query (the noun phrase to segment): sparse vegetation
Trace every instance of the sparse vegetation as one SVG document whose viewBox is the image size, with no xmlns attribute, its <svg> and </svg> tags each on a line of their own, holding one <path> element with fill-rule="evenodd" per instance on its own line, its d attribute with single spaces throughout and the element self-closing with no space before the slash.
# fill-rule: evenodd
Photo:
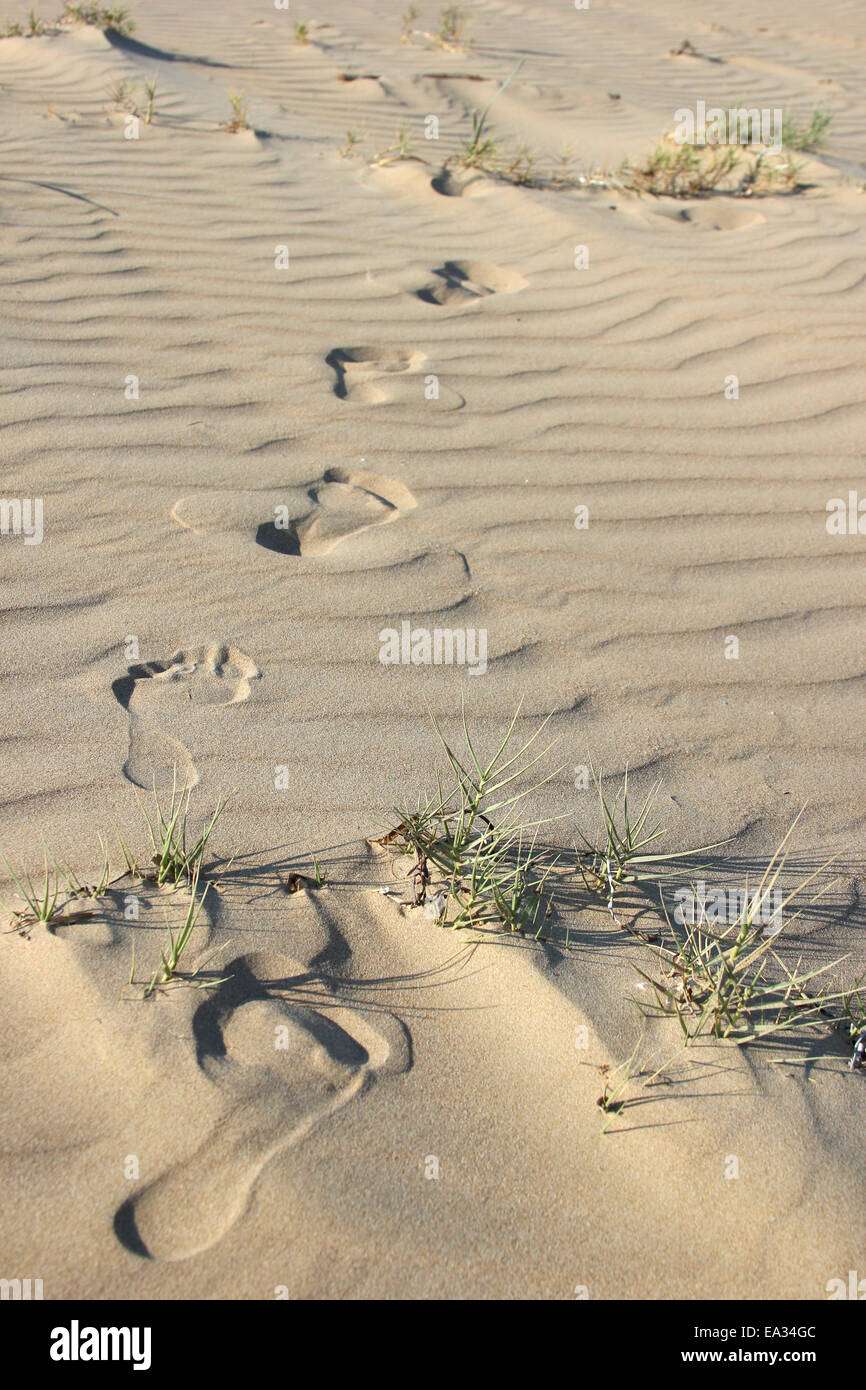
<svg viewBox="0 0 866 1390">
<path fill-rule="evenodd" d="M 472 133 L 456 156 L 456 163 L 464 168 L 478 168 L 495 169 L 498 156 L 498 149 L 494 140 L 486 134 L 486 122 L 488 113 L 495 100 L 506 88 L 523 65 L 524 60 L 521 59 L 500 86 L 483 110 L 475 109 L 471 115 Z"/>
<path fill-rule="evenodd" d="M 650 848 L 665 834 L 651 814 L 658 788 L 652 787 L 635 815 L 629 807 L 627 775 L 614 799 L 607 799 L 597 778 L 603 832 L 592 841 L 582 832 L 576 865 L 552 845 L 537 843 L 540 825 L 560 818 L 529 819 L 524 812 L 525 800 L 556 776 L 526 777 L 550 750 L 534 751 L 546 721 L 521 744 L 514 736 L 519 709 L 491 758 L 482 757 L 463 717 L 464 754 L 456 752 L 434 720 L 452 778 L 446 790 L 438 778 L 436 795 L 420 799 L 415 810 L 397 810 L 395 827 L 375 843 L 409 857 L 410 898 L 402 902 L 403 909 L 424 907 L 426 917 L 441 926 L 475 928 L 487 934 L 518 933 L 570 946 L 570 926 L 545 928 L 556 903 L 574 902 L 575 872 L 591 900 L 602 900 L 617 926 L 625 926 L 655 958 L 657 969 L 635 967 L 654 997 L 633 1000 L 644 1014 L 675 1019 L 687 1044 L 704 1035 L 744 1044 L 821 1026 L 841 1028 L 858 1047 L 857 1066 L 866 1058 L 866 1009 L 861 988 L 831 993 L 824 979 L 840 962 L 806 968 L 802 958 L 786 963 L 779 949 L 782 915 L 834 861 L 829 859 L 785 894 L 777 887 L 786 868 L 787 846 L 799 816 L 776 849 L 753 890 L 735 890 L 728 926 L 716 927 L 717 914 L 695 890 L 700 909 L 689 921 L 683 912 L 670 924 L 661 881 L 675 875 L 671 862 L 691 858 L 726 842 L 667 853 Z M 619 921 L 613 912 L 616 894 L 627 885 L 645 901 L 634 911 L 658 913 L 659 929 L 651 934 Z M 598 1104 L 608 1115 L 622 1108 L 621 1085 L 610 1080 Z M 623 1082 L 645 1073 L 633 1068 L 634 1052 L 624 1068 Z M 843 1008 L 832 1013 L 828 1006 L 841 999 Z M 831 885 L 826 880 L 817 898 Z"/>
<path fill-rule="evenodd" d="M 824 134 L 832 121 L 831 115 L 815 108 L 808 124 L 801 126 L 792 118 L 786 118 L 783 123 L 782 142 L 786 148 L 801 152 L 810 151 L 821 145 Z"/>
<path fill-rule="evenodd" d="M 835 961 L 811 970 L 802 970 L 802 958 L 791 969 L 774 949 L 779 932 L 768 934 L 763 929 L 763 906 L 772 894 L 785 865 L 785 845 L 793 830 L 793 824 L 771 859 L 756 889 L 750 894 L 746 889 L 745 904 L 732 924 L 719 931 L 710 926 L 703 905 L 696 922 L 684 924 L 673 951 L 657 948 L 661 980 L 638 970 L 655 992 L 655 1005 L 639 1004 L 643 1011 L 674 1015 L 687 1043 L 704 1034 L 745 1044 L 782 1032 L 791 1032 L 820 1024 L 828 1003 L 843 996 L 825 992 L 814 983 L 840 963 Z M 829 865 L 824 864 L 785 896 L 780 913 Z"/>
<path fill-rule="evenodd" d="M 130 112 L 135 112 L 137 108 L 133 93 L 134 89 L 132 84 L 126 79 L 116 79 L 109 88 L 109 96 L 113 103 L 115 109 Z"/>
<path fill-rule="evenodd" d="M 640 163 L 624 161 L 618 173 L 626 187 L 640 193 L 681 198 L 701 196 L 717 188 L 735 169 L 741 159 L 736 150 L 728 146 L 699 146 L 687 143 L 678 144 L 665 139 Z"/>
<path fill-rule="evenodd" d="M 440 13 L 440 26 L 435 37 L 440 47 L 449 51 L 458 51 L 467 46 L 467 37 L 466 28 L 468 17 L 458 5 L 450 4 L 443 7 Z"/>
<path fill-rule="evenodd" d="M 94 899 L 98 899 L 106 894 L 111 883 L 111 874 L 109 854 L 106 846 L 100 835 L 99 840 L 103 855 L 102 864 L 99 876 L 95 881 L 89 883 L 81 880 L 73 870 L 63 865 L 55 864 L 58 873 L 64 883 L 69 898 L 80 897 Z"/>
<path fill-rule="evenodd" d="M 129 36 L 134 32 L 135 26 L 129 15 L 129 11 L 124 7 L 104 8 L 95 3 L 72 3 L 72 0 L 65 0 L 64 14 L 62 18 L 75 24 L 82 24 L 96 27 L 107 32 L 112 32 L 122 36 Z"/>
<path fill-rule="evenodd" d="M 439 48 L 452 52 L 464 51 L 471 46 L 467 28 L 469 16 L 458 4 L 448 4 L 440 8 L 438 31 L 430 32 L 422 29 L 417 31 L 413 26 L 420 15 L 420 10 L 416 4 L 411 3 L 401 17 L 401 42 L 411 42 L 415 36 L 423 40 L 436 44 Z"/>
<path fill-rule="evenodd" d="M 559 155 L 551 176 L 551 182 L 554 187 L 568 187 L 573 186 L 577 180 L 573 167 L 576 154 L 575 146 L 565 146 Z"/>
<path fill-rule="evenodd" d="M 424 163 L 428 162 L 415 153 L 411 139 L 405 128 L 401 128 L 396 134 L 390 146 L 379 153 L 371 162 L 372 166 L 380 166 L 402 161 L 414 161 Z"/>
<path fill-rule="evenodd" d="M 520 141 L 513 151 L 506 156 L 500 170 L 500 175 L 508 181 L 517 185 L 532 186 L 536 181 L 534 173 L 537 157 L 535 153 Z"/>
<path fill-rule="evenodd" d="M 642 1090 L 650 1087 L 660 1079 L 667 1084 L 671 1079 L 664 1076 L 665 1068 L 670 1065 L 670 1060 L 642 1080 L 649 1070 L 649 1061 L 640 1064 L 636 1056 L 644 1038 L 641 1034 L 627 1060 L 615 1068 L 605 1065 L 599 1069 L 604 1078 L 603 1090 L 596 1103 L 605 1116 L 600 1133 L 605 1134 L 613 1120 L 631 1106 L 640 1103 L 639 1097 L 623 1095 L 627 1088 L 634 1082 L 641 1081 Z"/>
<path fill-rule="evenodd" d="M 56 867 L 50 863 L 47 850 L 44 855 L 44 867 L 41 887 L 37 887 L 27 869 L 17 874 L 3 855 L 3 863 L 26 906 L 19 909 L 13 909 L 4 904 L 13 922 L 13 930 L 26 931 L 27 927 L 40 922 L 47 923 L 55 916 L 61 885 L 61 876 Z"/>
<path fill-rule="evenodd" d="M 346 133 L 346 139 L 344 145 L 339 148 L 339 154 L 344 158 L 350 157 L 354 152 L 355 146 L 363 142 L 367 136 L 363 134 L 349 129 Z"/>
<path fill-rule="evenodd" d="M 429 889 L 445 896 L 445 904 L 436 919 L 448 917 L 450 927 L 478 926 L 511 932 L 540 931 L 550 906 L 545 887 L 556 862 L 536 851 L 535 834 L 540 822 L 526 822 L 513 815 L 520 802 L 556 774 L 549 775 L 530 786 L 513 791 L 514 784 L 543 758 L 549 749 L 527 759 L 547 720 L 514 752 L 511 744 L 518 710 L 496 752 L 485 762 L 479 757 L 464 718 L 462 727 L 467 753 L 459 757 L 433 720 L 454 779 L 452 788 L 443 795 L 441 780 L 435 797 L 420 804 L 415 812 L 397 811 L 398 825 L 379 843 L 394 844 L 413 854 L 416 862 L 411 871 L 414 905 L 424 904 Z"/>
<path fill-rule="evenodd" d="M 34 37 L 57 33 L 66 25 L 83 24 L 123 36 L 130 36 L 136 27 L 125 7 L 105 8 L 93 3 L 75 3 L 71 0 L 64 0 L 64 13 L 54 21 L 46 21 L 37 15 L 33 9 L 29 10 L 26 32 L 20 22 L 8 22 L 0 37 Z"/>
<path fill-rule="evenodd" d="M 401 42 L 410 42 L 412 31 L 412 26 L 415 20 L 419 17 L 420 11 L 415 4 L 410 4 L 407 10 L 401 17 Z"/>
<path fill-rule="evenodd" d="M 168 986 L 181 985 L 201 989 L 213 988 L 230 978 L 226 976 L 214 979 L 197 979 L 201 972 L 221 947 L 216 948 L 191 971 L 181 974 L 181 966 L 198 922 L 210 885 L 206 886 L 201 896 L 197 898 L 198 878 L 197 873 L 191 882 L 189 901 L 183 922 L 176 934 L 167 922 L 168 946 L 161 952 L 160 961 L 147 984 L 137 987 L 140 992 L 136 997 L 146 999 Z M 132 957 L 128 985 L 136 989 L 135 973 L 136 967 L 135 948 L 133 943 Z"/>
<path fill-rule="evenodd" d="M 225 799 L 219 801 L 208 825 L 194 841 L 188 845 L 189 802 L 192 788 L 185 788 L 179 791 L 175 779 L 172 788 L 171 799 L 166 807 L 161 804 L 155 788 L 153 795 L 155 811 L 153 819 L 139 800 L 139 806 L 145 819 L 153 853 L 151 862 L 155 867 L 155 877 L 158 884 L 171 883 L 176 886 L 185 880 L 190 883 L 197 879 L 206 847 L 218 819 L 227 804 Z M 128 865 L 130 861 L 124 849 Z"/>
<path fill-rule="evenodd" d="M 565 149 L 549 173 L 542 173 L 538 154 L 520 141 L 510 146 L 503 145 L 488 133 L 487 117 L 493 103 L 506 88 L 523 65 L 522 58 L 493 95 L 484 110 L 476 109 L 471 113 L 471 132 L 457 151 L 445 162 L 467 171 L 476 170 L 492 178 L 526 187 L 557 189 L 576 186 L 582 180 L 572 172 L 574 150 Z"/>
<path fill-rule="evenodd" d="M 802 166 L 796 163 L 786 154 L 775 155 L 768 151 L 764 150 L 754 156 L 747 170 L 740 180 L 736 191 L 739 196 L 763 196 L 768 194 L 793 192 L 802 187 L 799 178 Z"/>
<path fill-rule="evenodd" d="M 656 878 L 667 871 L 664 866 L 673 861 L 708 851 L 718 845 L 705 845 L 696 849 L 663 853 L 645 853 L 648 847 L 663 837 L 666 832 L 657 821 L 649 821 L 659 788 L 658 782 L 651 788 L 637 817 L 633 820 L 629 809 L 628 788 L 628 773 L 626 769 L 622 785 L 611 802 L 605 797 L 601 775 L 595 778 L 603 824 L 602 840 L 597 837 L 591 842 L 579 827 L 577 833 L 584 849 L 577 852 L 577 868 L 587 891 L 606 900 L 608 910 L 613 917 L 615 895 L 624 886 L 635 881 L 637 869 L 650 870 Z"/>
<path fill-rule="evenodd" d="M 176 936 L 169 925 L 167 929 L 169 941 L 168 950 L 161 953 L 161 963 L 157 968 L 145 992 L 149 994 L 153 992 L 160 986 L 166 985 L 175 979 L 180 964 L 196 925 L 210 886 L 206 886 L 200 898 L 196 897 L 198 885 L 198 869 L 196 871 L 190 885 L 190 901 L 184 921 Z M 133 955 L 131 982 L 135 967 Z"/>
<path fill-rule="evenodd" d="M 295 22 L 294 29 L 295 42 L 300 45 L 307 45 L 309 42 L 309 25 L 305 22 Z"/>
<path fill-rule="evenodd" d="M 229 96 L 232 113 L 231 118 L 220 127 L 230 133 L 238 133 L 250 128 L 247 120 L 248 108 L 243 93 L 231 92 Z"/>
<path fill-rule="evenodd" d="M 840 1027 L 852 1043 L 861 1035 L 866 1027 L 866 988 L 862 979 L 841 994 L 841 1012 Z"/>
<path fill-rule="evenodd" d="M 157 78 L 154 76 L 144 82 L 144 90 L 146 99 L 145 122 L 148 125 L 152 123 L 153 109 L 155 97 L 157 89 Z"/>
</svg>

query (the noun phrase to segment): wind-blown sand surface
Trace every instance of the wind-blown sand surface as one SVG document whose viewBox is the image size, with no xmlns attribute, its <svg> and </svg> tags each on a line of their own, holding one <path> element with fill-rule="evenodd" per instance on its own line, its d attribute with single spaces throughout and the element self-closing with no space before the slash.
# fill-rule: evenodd
<svg viewBox="0 0 866 1390">
<path fill-rule="evenodd" d="M 44 498 L 44 541 L 0 536 L 3 609 L 0 846 L 11 863 L 39 869 L 42 842 L 83 874 L 99 873 L 99 831 L 146 851 L 134 789 L 185 781 L 198 819 L 232 796 L 210 843 L 217 863 L 193 945 L 227 981 L 132 1002 L 123 996 L 135 942 L 139 980 L 153 971 L 176 899 L 120 880 L 92 918 L 1 936 L 0 1276 L 43 1278 L 46 1298 L 406 1298 L 824 1298 L 828 1281 L 866 1267 L 864 1077 L 847 1069 L 850 1048 L 828 1029 L 787 1043 L 679 1047 L 674 1024 L 644 1024 L 632 1001 L 653 955 L 588 898 L 558 906 L 571 946 L 444 930 L 377 891 L 407 867 L 368 845 L 434 785 L 444 760 L 427 710 L 456 738 L 462 701 L 481 744 L 494 748 L 519 702 L 525 737 L 550 713 L 552 779 L 531 804 L 565 854 L 598 808 L 574 770 L 590 762 L 616 780 L 628 765 L 637 800 L 657 779 L 665 848 L 683 850 L 730 838 L 704 877 L 726 884 L 763 864 L 805 802 L 791 847 L 795 879 L 841 852 L 829 890 L 785 930 L 789 955 L 815 965 L 849 956 L 830 978 L 848 983 L 863 970 L 863 536 L 828 534 L 826 504 L 863 484 L 865 17 L 861 4 L 733 0 L 716 11 L 681 2 L 474 3 L 469 52 L 399 41 L 402 3 L 332 0 L 308 15 L 271 6 L 136 0 L 132 41 L 89 28 L 0 41 L 3 498 Z M 491 129 L 555 156 L 569 144 L 586 170 L 642 155 L 697 99 L 833 114 L 821 153 L 803 156 L 806 189 L 794 196 L 660 200 L 597 184 L 556 191 L 441 177 L 442 164 L 520 57 L 525 63 L 490 111 Z M 412 625 L 487 631 L 488 670 L 380 663 L 380 631 Z M 599 1067 L 623 1064 L 642 1031 L 663 1078 L 601 1132 Z M 158 78 L 153 122 L 129 140 L 109 87 Z M 425 160 L 373 165 L 403 126 Z M 315 853 L 327 882 L 289 896 L 277 872 L 310 874 Z M 229 91 L 245 92 L 252 130 L 228 134 Z M 366 134 L 349 158 L 338 154 L 348 129 Z M 293 43 L 293 22 L 307 17 L 311 43 Z M 687 36 L 700 56 L 670 54 Z"/>
</svg>

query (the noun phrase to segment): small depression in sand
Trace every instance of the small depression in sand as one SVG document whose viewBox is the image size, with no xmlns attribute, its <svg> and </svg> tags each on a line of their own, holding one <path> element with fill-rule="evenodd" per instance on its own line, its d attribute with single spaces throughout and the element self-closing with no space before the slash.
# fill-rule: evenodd
<svg viewBox="0 0 866 1390">
<path fill-rule="evenodd" d="M 365 470 L 332 468 L 310 484 L 267 491 L 200 493 L 179 499 L 172 511 L 173 520 L 197 534 L 218 533 L 251 536 L 259 546 L 279 554 L 309 557 L 323 556 L 363 532 L 395 522 L 417 506 L 415 497 L 401 481 Z"/>
<path fill-rule="evenodd" d="M 375 345 L 331 349 L 325 360 L 335 373 L 334 394 L 341 399 L 355 397 L 367 403 L 381 403 L 389 399 L 389 394 L 377 380 L 380 376 L 413 372 L 426 358 L 426 353 L 413 349 Z"/>
<path fill-rule="evenodd" d="M 189 749 L 195 742 L 195 729 L 203 706 L 224 706 L 247 701 L 251 692 L 250 682 L 261 674 L 254 661 L 236 648 L 216 643 L 194 651 L 179 651 L 168 660 L 130 667 L 126 676 L 113 682 L 114 697 L 129 713 L 129 748 L 122 770 L 129 781 L 142 788 L 171 785 L 175 778 L 181 786 L 192 787 L 200 780 Z"/>
<path fill-rule="evenodd" d="M 475 196 L 483 187 L 484 181 L 482 174 L 472 172 L 468 173 L 456 173 L 448 169 L 444 169 L 431 180 L 431 188 L 440 195 L 447 197 Z"/>
<path fill-rule="evenodd" d="M 764 214 L 750 203 L 733 205 L 724 201 L 711 201 L 683 209 L 680 213 L 681 220 L 719 231 L 740 230 L 765 222 Z"/>
<path fill-rule="evenodd" d="M 449 260 L 432 272 L 439 279 L 417 291 L 417 297 L 428 303 L 443 305 L 469 303 L 497 293 L 514 293 L 525 287 L 528 282 L 518 272 L 506 269 L 493 262 Z"/>
</svg>

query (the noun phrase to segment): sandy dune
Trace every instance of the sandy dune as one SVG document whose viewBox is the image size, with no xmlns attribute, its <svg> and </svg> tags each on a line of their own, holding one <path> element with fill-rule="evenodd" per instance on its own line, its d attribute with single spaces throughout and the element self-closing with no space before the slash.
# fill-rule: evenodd
<svg viewBox="0 0 866 1390">
<path fill-rule="evenodd" d="M 186 897 L 125 876 L 79 918 L 1 935 L 0 1274 L 43 1278 L 46 1297 L 211 1298 L 727 1298 L 825 1298 L 828 1280 L 865 1266 L 863 1075 L 848 1071 L 849 1046 L 832 1030 L 755 1048 L 703 1041 L 685 1051 L 668 1020 L 644 1024 L 632 1001 L 652 957 L 604 908 L 576 893 L 558 907 L 550 943 L 448 931 L 378 890 L 406 875 L 406 863 L 370 843 L 434 785 L 443 760 L 429 712 L 456 738 L 462 701 L 482 744 L 494 747 L 519 703 L 525 736 L 550 713 L 552 779 L 532 803 L 565 853 L 598 809 L 574 773 L 590 761 L 616 781 L 628 766 L 636 800 L 659 780 L 658 810 L 673 850 L 727 840 L 706 874 L 725 884 L 758 873 L 802 806 L 789 871 L 802 878 L 838 853 L 825 893 L 785 929 L 788 949 L 848 984 L 864 970 L 863 535 L 828 532 L 827 501 L 863 491 L 866 180 L 863 5 L 737 0 L 700 19 L 685 1 L 594 0 L 585 12 L 536 0 L 474 0 L 469 50 L 399 40 L 402 3 L 330 2 L 309 15 L 310 43 L 292 40 L 299 9 L 137 0 L 131 39 L 87 27 L 0 40 L 3 498 L 44 499 L 44 540 L 0 535 L 3 604 L 0 847 L 10 863 L 39 871 L 43 841 L 84 876 L 99 873 L 99 832 L 147 850 L 135 793 L 185 783 L 198 822 L 229 796 L 209 849 L 211 886 L 189 948 L 211 983 L 142 997 L 126 981 L 150 978 Z M 445 164 L 520 58 L 524 64 L 489 111 L 496 138 L 531 145 L 552 168 L 566 145 L 587 175 L 645 153 L 698 98 L 833 115 L 821 150 L 802 154 L 804 190 L 765 197 L 641 198 L 613 178 L 563 188 L 519 186 Z M 379 634 L 411 626 L 487 633 L 484 676 L 452 664 L 382 664 Z M 644 1050 L 665 1073 L 601 1134 L 600 1069 L 625 1063 L 645 1025 Z M 109 90 L 125 80 L 139 104 L 137 139 Z M 244 93 L 250 129 L 229 134 L 230 93 Z M 417 158 L 377 161 L 404 129 Z M 156 77 L 153 122 L 144 124 L 141 84 Z M 418 28 L 435 29 L 438 6 L 424 6 Z"/>
</svg>

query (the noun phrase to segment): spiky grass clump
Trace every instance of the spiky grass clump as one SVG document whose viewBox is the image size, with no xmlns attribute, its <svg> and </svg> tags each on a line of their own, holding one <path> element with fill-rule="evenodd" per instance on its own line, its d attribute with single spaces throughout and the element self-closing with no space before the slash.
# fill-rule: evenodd
<svg viewBox="0 0 866 1390">
<path fill-rule="evenodd" d="M 167 928 L 169 943 L 168 948 L 161 953 L 161 960 L 145 992 L 149 994 L 159 987 L 172 982 L 177 975 L 181 961 L 188 946 L 206 898 L 210 885 L 206 886 L 200 898 L 196 897 L 198 886 L 198 869 L 196 869 L 190 885 L 190 900 L 184 921 L 176 936 L 169 925 Z M 132 969 L 134 974 L 134 955 Z"/>
<path fill-rule="evenodd" d="M 112 82 L 109 89 L 109 96 L 116 110 L 123 110 L 134 113 L 137 109 L 134 94 L 134 85 L 127 79 L 121 78 Z"/>
<path fill-rule="evenodd" d="M 56 865 L 50 863 L 47 850 L 44 854 L 44 867 L 41 886 L 37 886 L 28 870 L 15 871 L 3 855 L 2 862 L 26 906 L 18 909 L 6 908 L 12 919 L 14 930 L 26 932 L 27 928 L 38 923 L 49 923 L 57 914 L 62 882 L 62 876 Z"/>
<path fill-rule="evenodd" d="M 491 173 L 497 168 L 499 156 L 499 146 L 495 140 L 484 133 L 486 113 L 476 109 L 471 113 L 472 129 L 471 134 L 464 142 L 455 156 L 455 162 L 461 167 L 467 169 L 480 168 Z"/>
<path fill-rule="evenodd" d="M 146 99 L 145 124 L 150 125 L 152 121 L 154 102 L 157 89 L 157 78 L 154 76 L 144 82 L 144 90 Z"/>
<path fill-rule="evenodd" d="M 420 9 L 412 2 L 401 17 L 401 42 L 410 42 L 413 30 L 412 27 L 414 23 L 420 15 Z"/>
<path fill-rule="evenodd" d="M 355 146 L 361 144 L 366 138 L 365 134 L 349 129 L 346 133 L 346 139 L 344 144 L 340 147 L 338 151 L 341 157 L 348 158 L 352 156 L 355 150 Z"/>
<path fill-rule="evenodd" d="M 765 150 L 758 153 L 752 160 L 746 171 L 741 177 L 736 191 L 738 196 L 765 196 L 769 194 L 796 192 L 803 187 L 799 177 L 803 166 L 797 163 L 784 153 L 777 155 Z"/>
<path fill-rule="evenodd" d="M 232 111 L 231 119 L 223 123 L 221 128 L 230 133 L 238 133 L 250 128 L 247 120 L 248 108 L 243 93 L 231 92 L 229 98 Z"/>
<path fill-rule="evenodd" d="M 458 5 L 450 4 L 442 8 L 440 14 L 440 27 L 435 37 L 439 46 L 448 51 L 456 52 L 467 46 L 468 39 L 466 29 L 468 17 Z"/>
<path fill-rule="evenodd" d="M 852 1042 L 866 1029 L 866 987 L 861 979 L 854 985 L 841 993 L 841 1017 L 839 1021 L 841 1030 L 847 1035 Z"/>
<path fill-rule="evenodd" d="M 485 760 L 478 753 L 463 716 L 462 725 L 466 752 L 461 758 L 449 744 L 435 720 L 434 726 L 446 754 L 454 785 L 445 793 L 440 780 L 436 796 L 419 805 L 415 812 L 397 811 L 398 825 L 380 843 L 395 844 L 416 857 L 412 872 L 415 904 L 425 903 L 428 886 L 434 888 L 441 907 L 436 920 L 447 919 L 452 927 L 477 926 L 524 933 L 540 927 L 550 905 L 544 888 L 555 864 L 535 849 L 535 833 L 541 822 L 523 822 L 516 812 L 524 799 L 551 779 L 553 773 L 524 787 L 517 784 L 548 754 L 549 748 L 527 757 L 548 722 L 544 722 L 515 752 L 512 741 L 519 709 L 494 754 Z"/>
<path fill-rule="evenodd" d="M 371 162 L 371 167 L 377 167 L 403 161 L 411 161 L 423 163 L 428 162 L 415 153 L 411 138 L 405 128 L 401 128 L 397 132 L 392 143 L 377 155 Z"/>
<path fill-rule="evenodd" d="M 295 43 L 303 46 L 309 44 L 309 25 L 305 22 L 296 22 L 294 28 Z"/>
<path fill-rule="evenodd" d="M 498 148 L 496 143 L 486 132 L 487 115 L 493 103 L 505 90 L 523 64 L 525 60 L 521 59 L 495 93 L 483 110 L 476 109 L 471 113 L 472 132 L 454 158 L 454 162 L 465 169 L 481 168 L 489 171 L 495 169 L 498 161 Z"/>
<path fill-rule="evenodd" d="M 225 947 L 218 947 L 201 960 L 192 971 L 181 971 L 190 942 L 197 925 L 210 885 L 206 886 L 201 896 L 197 896 L 198 876 L 197 871 L 190 884 L 190 898 L 183 921 L 176 935 L 170 924 L 166 923 L 168 945 L 160 952 L 160 960 L 149 981 L 145 985 L 136 984 L 135 977 L 136 962 L 134 944 L 128 985 L 136 991 L 134 997 L 146 1000 L 161 990 L 174 985 L 202 989 L 212 988 L 227 981 L 228 976 L 212 979 L 197 979 L 201 972 L 218 951 Z"/>
<path fill-rule="evenodd" d="M 129 11 L 124 7 L 104 8 L 95 3 L 73 3 L 69 0 L 65 0 L 64 18 L 72 22 L 97 27 L 106 32 L 112 32 L 126 37 L 134 32 L 135 26 L 129 15 Z"/>
<path fill-rule="evenodd" d="M 750 895 L 747 884 L 745 905 L 727 928 L 718 932 L 709 926 L 705 904 L 696 922 L 684 923 L 681 934 L 673 951 L 658 948 L 661 981 L 637 969 L 654 990 L 655 1005 L 638 1004 L 642 1011 L 674 1015 L 688 1043 L 705 1034 L 746 1044 L 780 1033 L 791 1033 L 826 1022 L 826 1006 L 841 994 L 825 992 L 816 982 L 840 964 L 839 960 L 811 970 L 802 970 L 802 957 L 790 968 L 775 950 L 779 932 L 768 935 L 764 932 L 765 906 L 771 899 L 785 864 L 785 848 L 796 820 L 771 859 L 756 889 Z M 829 865 L 825 864 L 801 882 L 785 898 L 776 912 L 780 915 Z"/>
<path fill-rule="evenodd" d="M 639 193 L 680 198 L 701 196 L 713 191 L 733 172 L 741 159 L 737 149 L 727 146 L 709 147 L 685 143 L 681 145 L 665 139 L 640 163 L 624 161 L 619 172 L 625 186 Z"/>
<path fill-rule="evenodd" d="M 102 865 L 98 878 L 90 882 L 80 879 L 76 872 L 63 864 L 55 864 L 59 877 L 63 880 L 68 898 L 84 898 L 97 899 L 106 895 L 112 882 L 110 860 L 108 850 L 100 834 L 99 841 L 102 851 Z"/>
<path fill-rule="evenodd" d="M 649 1057 L 643 1064 L 636 1058 L 643 1039 L 641 1034 L 628 1058 L 614 1069 L 606 1065 L 600 1069 L 605 1079 L 602 1092 L 596 1103 L 605 1116 L 600 1133 L 605 1134 L 613 1120 L 630 1107 L 641 1103 L 640 1098 L 634 1095 L 628 1096 L 624 1094 L 631 1084 L 640 1081 L 642 1089 L 648 1088 L 661 1078 L 667 1083 L 671 1079 L 663 1076 L 672 1059 L 648 1074 L 651 1063 Z"/>
<path fill-rule="evenodd" d="M 603 825 L 602 834 L 591 840 L 579 826 L 576 833 L 584 848 L 577 851 L 577 868 L 586 889 L 595 896 L 603 897 L 612 916 L 616 896 L 621 889 L 643 877 L 659 878 L 671 874 L 665 866 L 681 858 L 689 858 L 717 847 L 725 841 L 682 851 L 646 853 L 648 847 L 663 837 L 667 833 L 657 820 L 651 818 L 660 783 L 651 787 L 637 816 L 633 818 L 629 805 L 628 772 L 626 768 L 622 784 L 611 801 L 605 796 L 602 775 L 594 775 Z"/>
<path fill-rule="evenodd" d="M 792 150 L 804 152 L 813 150 L 821 144 L 825 133 L 831 122 L 832 118 L 830 114 L 819 109 L 814 109 L 809 124 L 799 125 L 794 118 L 788 117 L 783 121 L 782 142 L 785 147 Z"/>
<path fill-rule="evenodd" d="M 188 832 L 189 806 L 192 788 L 178 789 L 174 778 L 170 802 L 166 807 L 162 805 L 154 787 L 154 819 L 139 800 L 139 805 L 146 822 L 153 853 L 154 875 L 159 886 L 168 883 L 177 886 L 185 881 L 190 884 L 197 881 L 205 850 L 217 821 L 227 803 L 227 799 L 220 800 L 208 825 L 191 844 L 187 844 Z M 138 868 L 124 847 L 127 867 L 133 872 Z"/>
</svg>

